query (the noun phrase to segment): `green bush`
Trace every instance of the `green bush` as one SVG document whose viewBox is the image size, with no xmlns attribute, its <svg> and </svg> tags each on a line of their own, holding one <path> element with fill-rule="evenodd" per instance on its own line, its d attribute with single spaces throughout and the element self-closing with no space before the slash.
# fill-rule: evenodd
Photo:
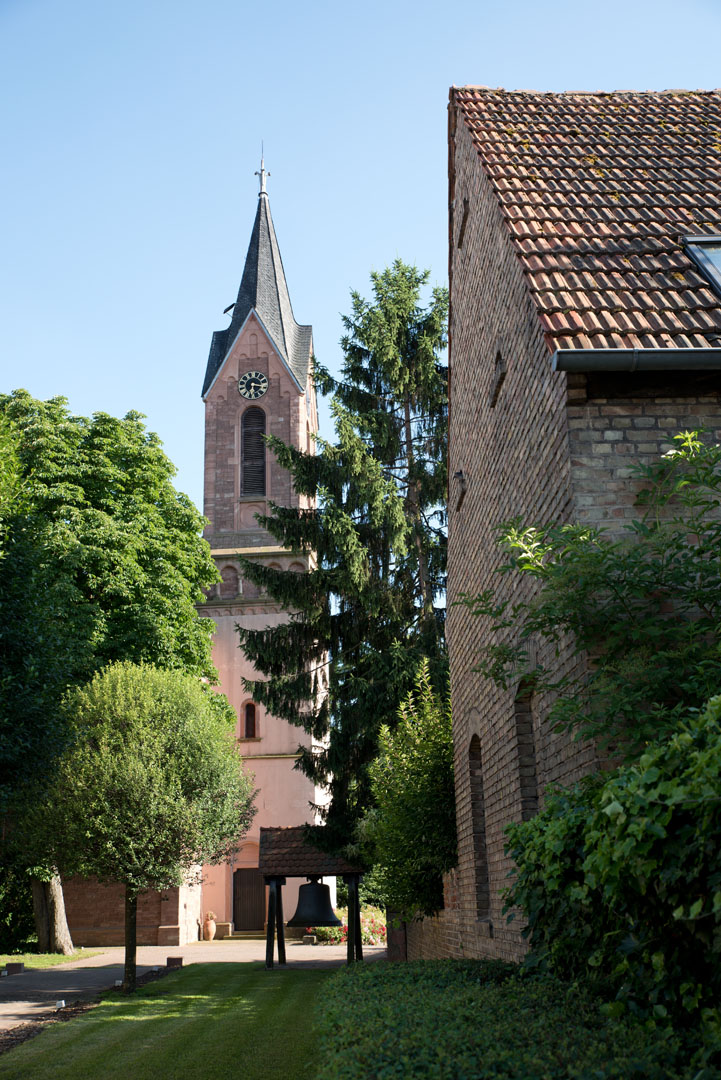
<svg viewBox="0 0 721 1080">
<path fill-rule="evenodd" d="M 34 951 L 36 941 L 30 880 L 26 867 L 22 860 L 5 851 L 0 858 L 0 953 Z"/>
<path fill-rule="evenodd" d="M 721 990 L 721 695 L 711 700 L 702 714 L 691 713 L 673 736 L 649 746 L 637 762 L 565 792 L 550 795 L 542 812 L 533 820 L 508 826 L 509 850 L 517 865 L 517 879 L 508 893 L 509 905 L 519 906 L 526 914 L 533 962 L 542 962 L 564 977 L 597 976 L 617 1000 L 613 1007 L 618 1011 L 626 1006 L 643 1016 L 713 1019 L 705 1010 L 718 1008 Z"/>
<path fill-rule="evenodd" d="M 433 690 L 428 662 L 424 661 L 418 673 L 414 690 L 401 705 L 397 727 L 392 731 L 385 725 L 380 730 L 378 755 L 369 768 L 375 808 L 368 813 L 359 830 L 363 842 L 370 845 L 376 886 L 387 906 L 406 918 L 433 914 L 443 907 L 443 874 L 457 864 L 456 822 L 453 765 L 453 747 L 450 705 Z"/>
<path fill-rule="evenodd" d="M 322 1063 L 315 1080 L 487 1080 L 692 1080 L 718 1080 L 721 1073 L 711 1066 L 701 1070 L 690 1049 L 677 1034 L 648 1027 L 629 1017 L 621 1020 L 602 1015 L 594 998 L 587 991 L 550 977 L 520 978 L 512 965 L 490 961 L 443 961 L 359 966 L 339 972 L 327 985 L 319 1015 L 320 1039 L 318 1058 Z"/>
</svg>

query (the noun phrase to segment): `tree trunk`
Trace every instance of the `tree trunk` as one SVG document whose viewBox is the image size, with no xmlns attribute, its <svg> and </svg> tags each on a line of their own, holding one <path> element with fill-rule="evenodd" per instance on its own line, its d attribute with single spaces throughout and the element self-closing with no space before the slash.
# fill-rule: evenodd
<svg viewBox="0 0 721 1080">
<path fill-rule="evenodd" d="M 131 895 L 129 888 L 126 884 L 125 895 L 125 956 L 123 990 L 126 994 L 134 991 L 136 987 L 136 963 L 137 941 L 137 895 Z"/>
<path fill-rule="evenodd" d="M 59 875 L 55 874 L 50 881 L 31 880 L 34 914 L 39 952 L 49 952 L 71 955 L 74 949 L 66 917 L 62 885 Z"/>
<path fill-rule="evenodd" d="M 406 456 L 408 475 L 406 497 L 406 509 L 414 527 L 414 537 L 418 561 L 418 579 L 424 620 L 433 619 L 433 597 L 430 588 L 427 555 L 424 549 L 422 533 L 420 481 L 412 479 L 414 463 L 413 438 L 410 397 L 406 396 L 405 403 L 405 424 Z"/>
<path fill-rule="evenodd" d="M 47 883 L 33 878 L 31 884 L 34 917 L 36 933 L 38 940 L 38 953 L 46 953 L 50 951 L 50 931 L 48 905 L 46 890 Z"/>
</svg>

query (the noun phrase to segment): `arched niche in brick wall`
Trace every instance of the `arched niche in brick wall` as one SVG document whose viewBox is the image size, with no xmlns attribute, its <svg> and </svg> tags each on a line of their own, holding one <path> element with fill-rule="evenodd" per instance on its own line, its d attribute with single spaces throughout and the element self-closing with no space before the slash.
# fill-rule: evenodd
<svg viewBox="0 0 721 1080">
<path fill-rule="evenodd" d="M 527 821 L 538 813 L 538 788 L 535 725 L 535 683 L 533 679 L 523 679 L 519 687 L 514 702 L 514 722 L 517 753 L 519 785 L 520 811 L 521 821 Z"/>
<path fill-rule="evenodd" d="M 255 583 L 244 577 L 242 585 L 242 592 L 245 599 L 250 600 L 259 598 L 261 594 L 261 588 Z"/>
<path fill-rule="evenodd" d="M 237 596 L 239 592 L 239 576 L 237 570 L 232 566 L 225 566 L 221 568 L 221 582 L 219 588 L 219 592 L 220 598 L 225 599 L 233 598 Z"/>
<path fill-rule="evenodd" d="M 474 866 L 475 875 L 476 909 L 478 919 L 488 919 L 490 915 L 490 886 L 486 840 L 485 808 L 481 746 L 479 737 L 475 734 L 470 741 L 468 761 L 470 784 Z"/>
</svg>

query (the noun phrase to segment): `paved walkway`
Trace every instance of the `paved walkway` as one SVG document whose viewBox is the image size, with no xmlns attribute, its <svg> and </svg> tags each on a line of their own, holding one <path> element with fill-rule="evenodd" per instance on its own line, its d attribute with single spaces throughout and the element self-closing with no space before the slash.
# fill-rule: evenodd
<svg viewBox="0 0 721 1080">
<path fill-rule="evenodd" d="M 67 1004 L 82 998 L 93 998 L 123 977 L 124 950 L 120 946 L 102 950 L 102 954 L 46 969 L 30 970 L 0 979 L 0 1031 L 43 1017 L 53 1011 L 58 1000 L 64 1000 Z M 194 963 L 265 961 L 265 940 L 222 940 L 209 943 L 199 942 L 181 946 L 139 946 L 137 952 L 138 976 L 157 966 L 164 966 L 169 956 L 182 957 L 184 966 Z M 342 966 L 346 960 L 346 946 L 310 946 L 291 940 L 286 943 L 288 965 L 297 968 L 330 968 Z M 375 960 L 385 956 L 385 946 L 364 946 L 364 959 Z"/>
</svg>

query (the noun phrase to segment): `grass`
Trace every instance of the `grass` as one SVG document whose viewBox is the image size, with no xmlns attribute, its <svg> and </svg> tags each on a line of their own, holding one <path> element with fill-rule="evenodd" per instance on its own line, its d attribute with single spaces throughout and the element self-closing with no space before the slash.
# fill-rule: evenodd
<svg viewBox="0 0 721 1080">
<path fill-rule="evenodd" d="M 266 970 L 261 963 L 225 963 L 221 964 L 195 964 L 148 985 L 129 998 L 110 993 L 100 1005 L 72 1021 L 54 1026 L 0 1058 L 0 1078 L 7 1080 L 111 1080 L 227 1080 L 228 1076 L 242 1075 L 244 1080 L 301 1080 L 312 1077 L 317 1067 L 317 1050 L 312 1028 L 312 1018 L 318 995 L 331 972 L 324 970 Z"/>
<path fill-rule="evenodd" d="M 26 969 L 42 969 L 64 964 L 81 959 L 86 959 L 99 954 L 103 950 L 91 950 L 77 949 L 70 955 L 65 955 L 54 953 L 30 953 L 0 954 L 0 968 L 4 968 L 8 963 L 24 962 Z"/>
</svg>

